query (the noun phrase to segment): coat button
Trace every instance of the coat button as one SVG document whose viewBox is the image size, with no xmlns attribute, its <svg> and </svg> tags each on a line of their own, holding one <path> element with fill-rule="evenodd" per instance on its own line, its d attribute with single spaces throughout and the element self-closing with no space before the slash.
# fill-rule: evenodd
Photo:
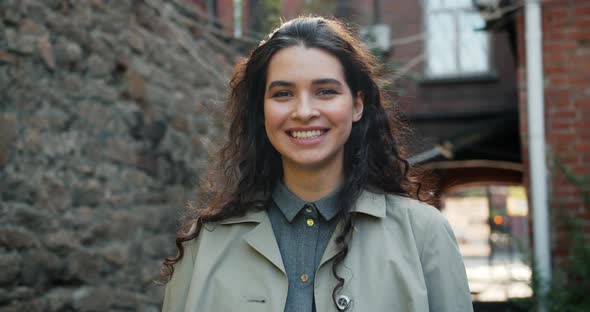
<svg viewBox="0 0 590 312">
<path fill-rule="evenodd" d="M 349 308 L 351 301 L 349 297 L 345 295 L 342 295 L 338 296 L 336 301 L 338 309 L 341 311 L 344 311 Z"/>
<path fill-rule="evenodd" d="M 314 224 L 314 220 L 310 218 L 309 220 L 308 218 L 306 222 L 309 227 L 312 227 Z"/>
</svg>

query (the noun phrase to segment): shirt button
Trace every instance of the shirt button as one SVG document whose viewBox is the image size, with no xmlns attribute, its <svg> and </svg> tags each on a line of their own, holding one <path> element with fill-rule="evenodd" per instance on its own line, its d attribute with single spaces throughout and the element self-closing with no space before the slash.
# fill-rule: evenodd
<svg viewBox="0 0 590 312">
<path fill-rule="evenodd" d="M 305 210 L 307 213 L 312 213 L 313 209 L 311 208 L 313 207 L 307 206 Z"/>
<path fill-rule="evenodd" d="M 300 276 L 300 280 L 304 283 L 306 283 L 308 280 L 309 279 L 308 275 L 304 274 Z"/>
<path fill-rule="evenodd" d="M 314 220 L 310 218 L 311 219 L 307 219 L 307 222 L 306 220 L 308 226 L 311 227 L 314 225 Z"/>
</svg>

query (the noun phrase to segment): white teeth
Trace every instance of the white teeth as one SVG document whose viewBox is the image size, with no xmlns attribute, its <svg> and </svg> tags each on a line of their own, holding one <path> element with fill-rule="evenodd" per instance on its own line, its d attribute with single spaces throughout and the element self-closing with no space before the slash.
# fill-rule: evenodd
<svg viewBox="0 0 590 312">
<path fill-rule="evenodd" d="M 290 132 L 290 135 L 293 137 L 300 139 L 310 139 L 318 137 L 322 134 L 322 131 L 320 130 L 313 130 L 311 131 L 294 131 Z"/>
</svg>

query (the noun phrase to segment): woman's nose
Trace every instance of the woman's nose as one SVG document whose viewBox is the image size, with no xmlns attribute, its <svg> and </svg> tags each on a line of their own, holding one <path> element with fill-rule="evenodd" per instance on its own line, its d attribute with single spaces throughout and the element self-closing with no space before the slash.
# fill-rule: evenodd
<svg viewBox="0 0 590 312">
<path fill-rule="evenodd" d="M 296 105 L 294 109 L 292 117 L 298 119 L 305 121 L 315 117 L 319 116 L 319 111 L 314 107 L 313 103 L 313 99 L 307 96 L 302 96 L 296 101 Z"/>
</svg>

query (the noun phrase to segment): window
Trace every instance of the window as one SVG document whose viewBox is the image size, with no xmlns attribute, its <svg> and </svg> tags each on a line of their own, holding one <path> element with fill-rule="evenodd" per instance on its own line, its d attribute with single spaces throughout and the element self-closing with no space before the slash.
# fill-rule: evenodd
<svg viewBox="0 0 590 312">
<path fill-rule="evenodd" d="M 472 7 L 472 0 L 424 0 L 426 13 L 425 25 L 426 33 L 426 64 L 425 75 L 430 78 L 436 78 L 486 74 L 490 72 L 489 55 L 489 40 L 487 32 L 476 30 L 482 28 L 485 24 L 484 20 L 478 12 Z"/>
</svg>

